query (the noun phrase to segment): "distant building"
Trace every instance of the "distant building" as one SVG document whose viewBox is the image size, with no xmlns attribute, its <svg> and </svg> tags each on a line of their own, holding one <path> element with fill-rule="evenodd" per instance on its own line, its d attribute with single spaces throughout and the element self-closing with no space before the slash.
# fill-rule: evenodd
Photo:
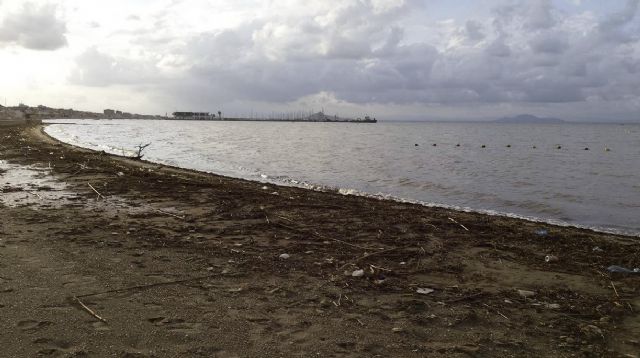
<svg viewBox="0 0 640 358">
<path fill-rule="evenodd" d="M 174 112 L 173 115 L 174 119 L 183 120 L 202 120 L 211 119 L 215 117 L 215 115 L 212 115 L 208 112 Z"/>
<path fill-rule="evenodd" d="M 109 116 L 111 117 L 115 115 L 115 110 L 110 109 L 106 109 L 103 111 L 104 115 Z"/>
</svg>

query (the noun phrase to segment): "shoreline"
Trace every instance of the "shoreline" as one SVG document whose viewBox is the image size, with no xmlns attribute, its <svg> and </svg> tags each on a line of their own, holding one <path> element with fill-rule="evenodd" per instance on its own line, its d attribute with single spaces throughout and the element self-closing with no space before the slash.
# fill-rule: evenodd
<svg viewBox="0 0 640 358">
<path fill-rule="evenodd" d="M 41 132 L 41 126 L 0 127 L 0 159 L 16 165 L 17 169 L 44 168 L 30 175 L 0 171 L 0 195 L 14 195 L 16 202 L 0 206 L 0 313 L 7 317 L 0 325 L 7 333 L 2 340 L 9 356 L 44 354 L 170 356 L 421 356 L 446 357 L 489 356 L 619 356 L 638 352 L 640 288 L 637 276 L 611 273 L 605 269 L 612 264 L 632 268 L 640 266 L 640 240 L 632 237 L 405 203 L 254 182 L 118 157 L 63 144 Z M 107 322 L 98 320 L 81 303 Z"/>
<path fill-rule="evenodd" d="M 315 184 L 299 185 L 269 180 L 262 181 L 255 179 L 230 176 L 213 172 L 171 165 L 157 161 L 137 161 L 133 160 L 132 164 L 143 162 L 151 164 L 159 165 L 176 170 L 182 170 L 207 175 L 212 175 L 230 179 L 243 180 L 254 183 L 273 185 L 279 187 L 289 187 L 348 196 L 354 196 L 384 201 L 388 201 L 419 206 L 453 211 L 508 218 L 511 219 L 522 220 L 543 225 L 547 225 L 593 231 L 599 233 L 631 237 L 640 238 L 640 231 L 631 229 L 627 229 L 604 226 L 593 226 L 585 224 L 573 223 L 557 219 L 540 217 L 508 212 L 504 212 L 492 209 L 473 208 L 434 202 L 426 202 L 419 200 L 399 197 L 388 194 L 377 194 L 364 192 L 349 188 L 341 188 Z M 100 152 L 99 150 L 67 143 L 52 136 L 45 131 L 46 126 L 58 123 L 43 123 L 41 133 L 51 140 L 70 147 L 95 152 Z M 107 153 L 108 155 L 127 160 L 132 158 L 126 156 L 114 153 Z"/>
</svg>

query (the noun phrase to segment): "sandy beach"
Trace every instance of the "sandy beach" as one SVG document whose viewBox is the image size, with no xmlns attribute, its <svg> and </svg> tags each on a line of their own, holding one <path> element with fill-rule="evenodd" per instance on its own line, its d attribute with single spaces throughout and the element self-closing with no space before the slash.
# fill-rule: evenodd
<svg viewBox="0 0 640 358">
<path fill-rule="evenodd" d="M 236 357 L 637 357 L 640 347 L 640 275 L 608 272 L 610 264 L 630 268 L 640 267 L 640 239 L 585 230 L 381 200 L 277 186 L 179 169 L 85 150 L 59 143 L 43 134 L 41 125 L 0 124 L 0 298 L 1 356 Z"/>
</svg>

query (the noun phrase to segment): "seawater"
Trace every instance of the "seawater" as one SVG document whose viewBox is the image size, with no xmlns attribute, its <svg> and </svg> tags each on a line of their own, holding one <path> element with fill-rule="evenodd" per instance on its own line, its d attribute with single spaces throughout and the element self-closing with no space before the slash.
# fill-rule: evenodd
<svg viewBox="0 0 640 358">
<path fill-rule="evenodd" d="M 430 205 L 525 218 L 557 224 L 592 228 L 603 231 L 640 236 L 640 125 L 596 124 L 513 124 L 479 123 L 383 122 L 375 124 L 175 121 L 164 120 L 52 120 L 46 130 L 48 134 L 62 141 L 82 147 L 123 155 L 134 155 L 136 145 L 152 143 L 144 152 L 145 159 L 164 164 L 264 182 L 315 188 L 333 188 L 345 193 L 376 196 Z"/>
</svg>

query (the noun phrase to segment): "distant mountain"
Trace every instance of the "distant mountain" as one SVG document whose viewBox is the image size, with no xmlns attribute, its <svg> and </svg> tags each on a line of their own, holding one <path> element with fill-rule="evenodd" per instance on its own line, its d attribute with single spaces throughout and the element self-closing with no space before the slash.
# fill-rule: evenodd
<svg viewBox="0 0 640 358">
<path fill-rule="evenodd" d="M 545 124 L 562 123 L 566 122 L 557 118 L 543 118 L 528 114 L 523 114 L 518 116 L 510 117 L 506 117 L 495 120 L 494 122 L 501 123 L 543 123 Z"/>
</svg>

